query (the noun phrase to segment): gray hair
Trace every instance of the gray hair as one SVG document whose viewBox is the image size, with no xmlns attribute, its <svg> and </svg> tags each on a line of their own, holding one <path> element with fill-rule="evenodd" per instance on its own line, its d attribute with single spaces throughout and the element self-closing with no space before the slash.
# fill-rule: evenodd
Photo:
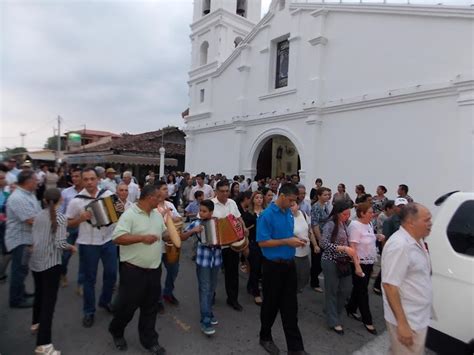
<svg viewBox="0 0 474 355">
<path fill-rule="evenodd" d="M 416 203 L 408 203 L 408 204 L 401 206 L 399 217 L 402 224 L 406 222 L 409 218 L 414 218 L 418 215 L 419 211 L 420 204 Z"/>
<path fill-rule="evenodd" d="M 132 177 L 132 172 L 128 171 L 125 171 L 123 174 L 123 178 L 128 177 L 132 178 L 130 177 Z"/>
<path fill-rule="evenodd" d="M 105 172 L 105 168 L 104 168 L 101 166 L 96 166 L 94 169 L 98 175 L 103 174 Z"/>
</svg>

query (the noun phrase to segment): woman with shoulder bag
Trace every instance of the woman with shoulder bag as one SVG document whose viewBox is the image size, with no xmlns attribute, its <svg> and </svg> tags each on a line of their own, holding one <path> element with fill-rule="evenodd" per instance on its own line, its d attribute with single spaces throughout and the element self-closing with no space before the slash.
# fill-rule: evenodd
<svg viewBox="0 0 474 355">
<path fill-rule="evenodd" d="M 335 204 L 328 221 L 323 227 L 321 245 L 323 252 L 321 259 L 321 265 L 323 270 L 325 287 L 325 306 L 328 326 L 339 335 L 343 335 L 344 331 L 342 325 L 342 316 L 346 300 L 349 296 L 351 291 L 351 270 L 350 261 L 353 260 L 358 274 L 361 274 L 360 266 L 354 249 L 349 246 L 349 240 L 346 223 L 350 217 L 351 211 L 350 205 L 344 201 L 337 201 Z"/>
</svg>

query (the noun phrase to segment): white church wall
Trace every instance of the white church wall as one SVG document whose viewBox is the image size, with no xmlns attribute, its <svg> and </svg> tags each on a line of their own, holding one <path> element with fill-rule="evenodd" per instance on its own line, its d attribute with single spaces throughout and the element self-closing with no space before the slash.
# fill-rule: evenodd
<svg viewBox="0 0 474 355">
<path fill-rule="evenodd" d="M 398 185 L 404 183 L 410 187 L 410 194 L 418 201 L 431 206 L 436 198 L 449 191 L 461 189 L 466 190 L 472 189 L 470 182 L 471 177 L 467 168 L 459 159 L 460 154 L 472 154 L 464 143 L 472 133 L 468 131 L 459 132 L 459 118 L 456 113 L 457 109 L 456 96 L 390 105 L 373 108 L 343 112 L 326 115 L 323 117 L 321 143 L 317 145 L 322 150 L 319 155 L 320 161 L 313 161 L 318 177 L 322 177 L 326 184 L 334 190 L 340 182 L 345 183 L 349 194 L 354 197 L 354 186 L 359 183 L 364 185 L 369 193 L 374 193 L 377 185 L 384 185 L 389 189 L 388 196 L 395 197 Z"/>
<path fill-rule="evenodd" d="M 473 21 L 468 19 L 396 15 L 362 14 L 329 12 L 326 22 L 325 34 L 328 40 L 324 61 L 324 83 L 325 97 L 328 99 L 357 96 L 363 94 L 424 84 L 447 82 L 459 74 L 472 72 Z"/>
</svg>

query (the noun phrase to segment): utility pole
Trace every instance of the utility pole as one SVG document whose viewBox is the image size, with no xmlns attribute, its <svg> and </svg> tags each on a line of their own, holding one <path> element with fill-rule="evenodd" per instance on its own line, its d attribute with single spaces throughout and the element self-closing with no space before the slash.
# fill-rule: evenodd
<svg viewBox="0 0 474 355">
<path fill-rule="evenodd" d="M 26 133 L 20 132 L 21 140 L 21 147 L 25 148 L 23 147 L 25 147 L 25 139 Z"/>
<path fill-rule="evenodd" d="M 57 121 L 58 125 L 57 134 L 57 149 L 56 160 L 59 165 L 61 147 L 61 137 L 60 132 L 61 118 L 58 114 Z"/>
</svg>

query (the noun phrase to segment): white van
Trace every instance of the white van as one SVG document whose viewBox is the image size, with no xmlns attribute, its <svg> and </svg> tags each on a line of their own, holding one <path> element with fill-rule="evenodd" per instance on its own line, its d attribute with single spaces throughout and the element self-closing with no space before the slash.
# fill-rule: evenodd
<svg viewBox="0 0 474 355">
<path fill-rule="evenodd" d="M 435 202 L 440 208 L 433 225 L 431 233 L 427 241 L 432 263 L 432 273 L 434 304 L 434 316 L 428 332 L 427 347 L 435 351 L 439 354 L 474 354 L 474 193 L 454 192 L 441 197 Z"/>
</svg>

